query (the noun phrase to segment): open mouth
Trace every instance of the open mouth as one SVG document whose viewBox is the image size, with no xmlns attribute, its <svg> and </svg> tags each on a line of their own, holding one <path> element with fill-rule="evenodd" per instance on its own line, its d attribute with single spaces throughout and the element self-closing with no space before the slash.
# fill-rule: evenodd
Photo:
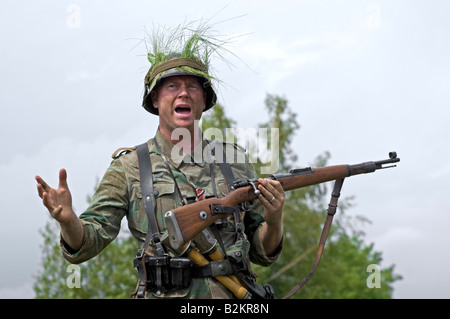
<svg viewBox="0 0 450 319">
<path fill-rule="evenodd" d="M 181 114 L 186 115 L 191 113 L 191 108 L 187 106 L 179 106 L 175 108 L 175 111 L 177 114 Z"/>
</svg>

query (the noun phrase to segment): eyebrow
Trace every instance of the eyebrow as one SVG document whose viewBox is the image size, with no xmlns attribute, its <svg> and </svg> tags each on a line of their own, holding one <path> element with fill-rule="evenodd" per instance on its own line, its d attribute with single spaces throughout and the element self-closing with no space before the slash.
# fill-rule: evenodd
<svg viewBox="0 0 450 319">
<path fill-rule="evenodd" d="M 168 84 L 178 84 L 184 81 L 183 80 L 177 79 L 175 79 L 167 78 L 165 83 Z M 200 82 L 197 78 L 192 78 L 191 80 L 190 78 L 186 80 L 186 84 L 199 84 L 197 85 L 202 86 Z"/>
</svg>

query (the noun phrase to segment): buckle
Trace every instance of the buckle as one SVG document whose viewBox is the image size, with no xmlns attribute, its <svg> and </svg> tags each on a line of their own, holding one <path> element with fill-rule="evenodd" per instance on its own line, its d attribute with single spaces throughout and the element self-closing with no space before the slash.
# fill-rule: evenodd
<svg viewBox="0 0 450 319">
<path fill-rule="evenodd" d="M 274 291 L 273 287 L 269 284 L 264 284 L 263 287 L 266 293 L 266 294 L 265 298 L 268 299 L 274 299 L 275 292 Z"/>
<path fill-rule="evenodd" d="M 136 256 L 136 258 L 141 259 L 143 256 L 145 250 L 142 248 L 138 250 Z"/>
</svg>

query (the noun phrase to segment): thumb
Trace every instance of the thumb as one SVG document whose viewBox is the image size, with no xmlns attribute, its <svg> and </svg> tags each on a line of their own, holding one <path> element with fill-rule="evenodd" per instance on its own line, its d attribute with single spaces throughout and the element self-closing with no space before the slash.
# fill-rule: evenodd
<svg viewBox="0 0 450 319">
<path fill-rule="evenodd" d="M 68 189 L 67 178 L 67 173 L 65 169 L 64 168 L 59 171 L 59 188 L 64 188 Z"/>
</svg>

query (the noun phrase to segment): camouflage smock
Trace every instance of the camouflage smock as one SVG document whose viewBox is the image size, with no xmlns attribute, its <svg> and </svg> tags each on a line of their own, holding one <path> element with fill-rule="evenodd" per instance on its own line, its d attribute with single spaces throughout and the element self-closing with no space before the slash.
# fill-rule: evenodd
<svg viewBox="0 0 450 319">
<path fill-rule="evenodd" d="M 97 255 L 111 242 L 116 238 L 120 230 L 122 218 L 127 217 L 129 231 L 138 242 L 139 249 L 145 241 L 148 225 L 148 220 L 142 202 L 137 152 L 131 151 L 119 156 L 115 156 L 100 183 L 87 210 L 80 215 L 84 230 L 84 237 L 82 247 L 76 252 L 71 251 L 62 240 L 60 244 L 64 258 L 71 263 L 81 263 Z M 235 258 L 240 255 L 244 258 L 249 258 L 251 262 L 265 266 L 272 264 L 278 258 L 281 251 L 282 243 L 274 256 L 267 256 L 259 238 L 259 230 L 263 221 L 263 207 L 257 199 L 253 210 L 241 214 L 241 221 L 244 225 L 245 233 L 250 244 L 249 252 L 240 246 L 234 246 L 236 229 L 233 217 L 229 217 L 226 227 L 219 229 L 228 256 Z M 196 188 L 204 189 L 204 197 L 214 196 L 211 179 L 209 162 L 203 156 L 200 160 L 194 155 L 195 161 L 189 155 L 180 162 L 175 162 L 171 156 L 173 144 L 169 141 L 157 130 L 156 139 L 167 159 L 182 195 L 185 198 L 196 196 Z M 172 178 L 155 146 L 154 140 L 150 139 L 147 143 L 149 148 L 152 166 L 154 188 L 157 192 L 156 201 L 156 218 L 161 235 L 167 229 L 163 217 L 166 211 L 182 206 Z M 189 288 L 167 293 L 146 292 L 146 298 L 235 298 L 230 291 L 213 278 L 194 278 Z M 231 165 L 232 171 L 235 179 L 255 178 L 256 174 L 243 149 L 235 144 L 215 141 L 212 143 L 222 143 L 221 146 L 226 148 L 227 160 Z M 218 164 L 213 164 L 217 196 L 222 198 L 228 191 L 225 179 Z M 202 144 L 195 148 L 193 154 L 203 154 L 202 150 L 208 145 L 204 139 Z M 235 154 L 235 160 L 232 164 L 228 154 Z M 240 250 L 240 254 L 236 254 L 236 250 Z"/>
</svg>

